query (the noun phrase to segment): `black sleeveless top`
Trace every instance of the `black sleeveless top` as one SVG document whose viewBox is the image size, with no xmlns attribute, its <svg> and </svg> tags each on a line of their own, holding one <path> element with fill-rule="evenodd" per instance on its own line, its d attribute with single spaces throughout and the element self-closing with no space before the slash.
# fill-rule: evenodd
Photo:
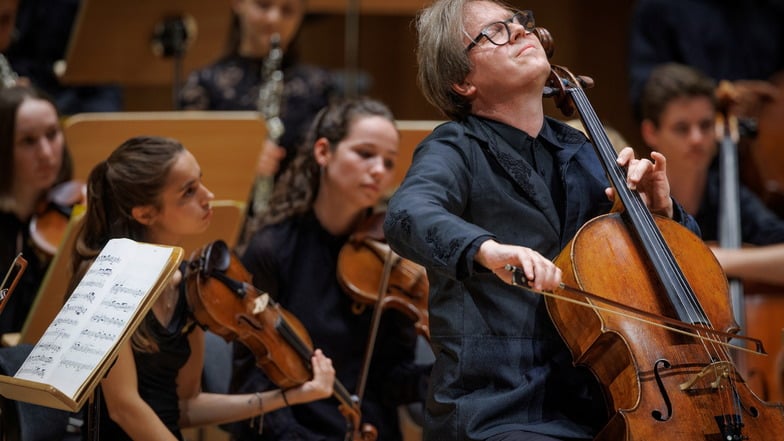
<svg viewBox="0 0 784 441">
<path fill-rule="evenodd" d="M 138 390 L 141 397 L 155 412 L 161 420 L 179 440 L 183 440 L 178 423 L 180 417 L 176 378 L 179 372 L 190 356 L 191 350 L 188 340 L 188 335 L 193 328 L 184 291 L 184 285 L 181 285 L 178 301 L 171 321 L 168 327 L 164 327 L 156 318 L 153 312 L 149 311 L 144 319 L 152 334 L 158 343 L 159 351 L 151 353 L 133 352 L 137 371 Z M 99 438 L 107 440 L 128 440 L 132 439 L 119 426 L 110 419 L 104 400 L 101 399 Z M 87 430 L 83 430 L 83 440 Z"/>
</svg>

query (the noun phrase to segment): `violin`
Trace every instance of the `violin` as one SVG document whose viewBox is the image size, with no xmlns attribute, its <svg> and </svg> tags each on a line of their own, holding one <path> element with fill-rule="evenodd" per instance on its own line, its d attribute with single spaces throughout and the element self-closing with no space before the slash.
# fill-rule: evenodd
<svg viewBox="0 0 784 441">
<path fill-rule="evenodd" d="M 64 236 L 71 214 L 73 205 L 82 204 L 86 201 L 86 184 L 81 181 L 73 180 L 61 183 L 51 189 L 34 214 L 29 225 L 29 232 L 34 245 L 48 256 L 54 256 Z"/>
<path fill-rule="evenodd" d="M 196 321 L 203 326 L 228 341 L 238 341 L 248 347 L 256 358 L 257 366 L 262 369 L 270 380 L 283 390 L 298 386 L 312 379 L 312 369 L 310 361 L 314 351 L 312 342 L 301 322 L 272 299 L 269 294 L 256 289 L 251 283 L 252 277 L 230 250 L 225 242 L 219 240 L 206 245 L 193 253 L 185 273 L 186 295 Z M 371 424 L 362 424 L 359 401 L 350 395 L 346 389 L 339 381 L 335 380 L 334 395 L 340 403 L 339 409 L 347 421 L 346 440 L 376 441 L 377 430 Z"/>
<path fill-rule="evenodd" d="M 425 268 L 394 253 L 386 242 L 382 228 L 385 216 L 384 212 L 373 214 L 353 233 L 338 255 L 337 270 L 337 277 L 345 292 L 359 305 L 376 305 L 381 300 L 377 307 L 381 310 L 391 307 L 407 315 L 414 321 L 416 331 L 429 340 L 429 325 L 428 298 L 429 284 Z M 383 281 L 384 267 L 388 259 L 391 268 L 387 281 Z M 378 289 L 385 283 L 387 287 L 381 296 Z"/>
<path fill-rule="evenodd" d="M 563 275 L 563 283 L 545 301 L 550 317 L 570 351 L 575 364 L 584 365 L 593 372 L 603 389 L 611 418 L 594 440 L 604 441 L 656 439 L 670 432 L 678 440 L 768 440 L 773 433 L 784 433 L 784 405 L 763 402 L 750 390 L 737 370 L 723 342 L 718 340 L 738 331 L 730 304 L 726 278 L 711 251 L 701 239 L 673 220 L 650 214 L 639 194 L 626 186 L 625 170 L 618 166 L 616 153 L 582 87 L 588 84 L 561 66 L 553 65 L 544 91 L 567 116 L 577 109 L 616 195 L 616 203 L 612 212 L 590 220 L 583 226 L 555 260 Z M 625 306 L 665 321 L 683 324 L 695 332 L 673 332 L 683 330 L 640 325 L 640 321 L 629 319 Z M 582 292 L 595 293 L 613 306 L 597 308 L 596 298 L 582 296 Z"/>
</svg>

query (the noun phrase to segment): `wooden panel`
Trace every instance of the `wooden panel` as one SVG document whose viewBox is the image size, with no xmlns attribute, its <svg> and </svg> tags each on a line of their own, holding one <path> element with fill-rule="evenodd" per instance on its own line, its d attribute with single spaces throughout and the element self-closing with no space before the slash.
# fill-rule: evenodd
<svg viewBox="0 0 784 441">
<path fill-rule="evenodd" d="M 407 171 L 411 164 L 413 153 L 418 144 L 431 132 L 434 127 L 441 123 L 441 121 L 418 121 L 407 120 L 403 121 L 397 121 L 397 125 L 400 135 L 400 139 L 398 160 L 395 170 L 395 180 L 393 186 L 394 189 L 401 183 Z"/>
<path fill-rule="evenodd" d="M 66 66 L 62 81 L 67 84 L 119 83 L 125 85 L 151 85 L 170 84 L 175 74 L 174 58 L 156 55 L 153 49 L 153 36 L 158 25 L 173 17 L 183 17 L 193 35 L 182 59 L 183 73 L 216 60 L 224 50 L 231 21 L 231 11 L 228 2 L 212 0 L 83 0 L 81 4 L 67 52 Z"/>
<path fill-rule="evenodd" d="M 202 169 L 205 184 L 215 195 L 216 199 L 247 201 L 254 178 L 257 160 L 266 132 L 264 122 L 256 112 L 204 112 L 186 111 L 181 112 L 138 112 L 79 114 L 67 119 L 64 128 L 67 143 L 74 159 L 74 178 L 85 180 L 95 165 L 106 158 L 120 144 L 131 137 L 141 135 L 151 135 L 171 137 L 180 141 L 197 159 Z"/>
</svg>

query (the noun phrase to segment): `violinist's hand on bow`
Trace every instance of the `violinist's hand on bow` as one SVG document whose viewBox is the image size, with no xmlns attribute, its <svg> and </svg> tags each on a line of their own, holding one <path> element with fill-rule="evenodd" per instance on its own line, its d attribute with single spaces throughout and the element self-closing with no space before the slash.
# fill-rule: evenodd
<svg viewBox="0 0 784 441">
<path fill-rule="evenodd" d="M 281 160 L 286 156 L 286 150 L 269 140 L 266 140 L 263 147 L 257 163 L 257 175 L 263 177 L 270 177 L 275 175 L 279 169 Z"/>
<path fill-rule="evenodd" d="M 625 147 L 618 155 L 617 164 L 627 169 L 627 185 L 629 189 L 637 191 L 645 204 L 652 213 L 671 218 L 674 212 L 672 200 L 670 196 L 670 187 L 666 172 L 666 158 L 660 152 L 651 152 L 651 159 L 643 158 L 638 159 L 634 157 L 634 150 L 630 147 Z M 615 191 L 611 188 L 607 188 L 606 194 L 612 201 L 615 197 Z"/>
<path fill-rule="evenodd" d="M 517 268 L 523 272 L 529 287 L 539 291 L 548 291 L 557 288 L 561 282 L 561 270 L 551 261 L 532 249 L 520 246 L 501 244 L 492 239 L 483 242 L 475 256 L 475 261 L 492 271 L 497 276 L 507 283 L 513 284 L 513 274 L 507 265 Z"/>
<path fill-rule="evenodd" d="M 330 359 L 326 357 L 320 349 L 316 349 L 311 359 L 311 363 L 313 371 L 313 379 L 294 389 L 286 391 L 286 396 L 289 404 L 304 403 L 321 399 L 331 396 L 333 393 L 333 388 L 335 381 L 335 370 Z"/>
</svg>

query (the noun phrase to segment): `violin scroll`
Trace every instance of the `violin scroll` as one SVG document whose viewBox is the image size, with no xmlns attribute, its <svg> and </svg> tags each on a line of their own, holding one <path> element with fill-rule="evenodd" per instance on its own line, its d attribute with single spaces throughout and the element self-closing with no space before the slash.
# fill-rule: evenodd
<svg viewBox="0 0 784 441">
<path fill-rule="evenodd" d="M 550 32 L 545 28 L 539 27 L 535 27 L 532 31 L 541 43 L 547 57 L 549 60 L 554 55 L 555 45 L 554 40 Z"/>
</svg>

